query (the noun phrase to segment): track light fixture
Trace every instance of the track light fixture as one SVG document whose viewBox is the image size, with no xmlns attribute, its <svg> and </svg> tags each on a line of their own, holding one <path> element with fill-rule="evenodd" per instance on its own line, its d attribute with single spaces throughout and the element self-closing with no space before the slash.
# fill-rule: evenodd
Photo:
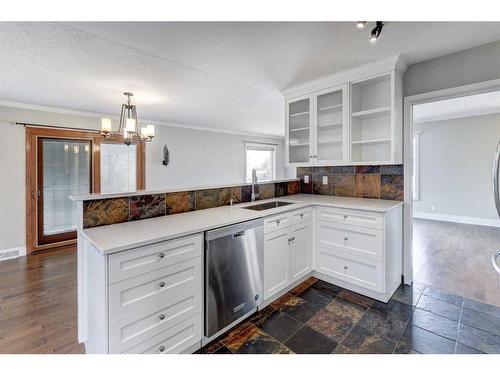
<svg viewBox="0 0 500 375">
<path fill-rule="evenodd" d="M 384 23 L 381 21 L 377 21 L 376 24 L 375 28 L 372 29 L 370 39 L 369 39 L 372 43 L 376 42 L 381 33 Z"/>
<path fill-rule="evenodd" d="M 357 21 L 355 24 L 356 28 L 359 29 L 364 29 L 366 24 L 366 21 Z"/>
</svg>

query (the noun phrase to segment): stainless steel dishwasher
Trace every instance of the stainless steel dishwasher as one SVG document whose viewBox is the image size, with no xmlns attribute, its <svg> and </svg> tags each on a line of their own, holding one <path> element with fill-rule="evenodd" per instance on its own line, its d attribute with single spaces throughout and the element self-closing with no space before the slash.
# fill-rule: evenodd
<svg viewBox="0 0 500 375">
<path fill-rule="evenodd" d="M 205 232 L 205 336 L 210 337 L 221 331 L 230 324 L 254 311 L 263 299 L 263 220 L 259 219 Z"/>
</svg>

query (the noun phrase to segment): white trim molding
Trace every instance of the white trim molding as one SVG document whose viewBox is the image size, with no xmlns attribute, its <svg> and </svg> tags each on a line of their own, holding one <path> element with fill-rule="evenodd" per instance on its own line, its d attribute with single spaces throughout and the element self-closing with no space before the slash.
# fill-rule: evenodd
<svg viewBox="0 0 500 375">
<path fill-rule="evenodd" d="M 424 219 L 449 222 L 468 224 L 475 225 L 494 227 L 500 227 L 500 219 L 489 219 L 477 217 L 459 216 L 455 215 L 441 214 L 425 212 L 414 212 L 413 215 L 414 218 Z"/>
<path fill-rule="evenodd" d="M 0 261 L 17 258 L 17 257 L 26 256 L 26 248 L 27 247 L 24 246 L 20 247 L 12 248 L 8 249 L 0 250 Z M 13 253 L 10 255 L 8 254 Z"/>
</svg>

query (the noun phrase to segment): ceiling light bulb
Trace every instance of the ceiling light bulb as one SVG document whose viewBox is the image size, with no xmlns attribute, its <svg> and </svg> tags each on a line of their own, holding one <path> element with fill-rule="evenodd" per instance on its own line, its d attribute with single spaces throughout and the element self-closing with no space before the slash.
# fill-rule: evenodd
<svg viewBox="0 0 500 375">
<path fill-rule="evenodd" d="M 369 41 L 373 43 L 377 41 L 377 36 L 375 31 L 372 31 Z"/>
<path fill-rule="evenodd" d="M 367 21 L 357 21 L 355 24 L 356 28 L 359 29 L 364 29 L 366 22 Z"/>
<path fill-rule="evenodd" d="M 112 129 L 111 119 L 109 118 L 102 118 L 101 121 L 101 132 L 104 133 L 110 133 Z"/>
</svg>

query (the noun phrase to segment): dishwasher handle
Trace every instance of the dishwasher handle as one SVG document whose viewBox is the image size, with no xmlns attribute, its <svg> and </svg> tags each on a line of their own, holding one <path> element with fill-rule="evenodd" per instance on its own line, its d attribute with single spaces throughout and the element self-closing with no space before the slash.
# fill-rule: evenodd
<svg viewBox="0 0 500 375">
<path fill-rule="evenodd" d="M 245 231 L 246 231 L 260 227 L 263 227 L 263 219 L 254 220 L 241 223 L 220 228 L 212 230 L 206 232 L 205 237 L 207 242 L 218 239 L 223 237 L 230 236 L 233 238 L 245 235 Z"/>
</svg>

